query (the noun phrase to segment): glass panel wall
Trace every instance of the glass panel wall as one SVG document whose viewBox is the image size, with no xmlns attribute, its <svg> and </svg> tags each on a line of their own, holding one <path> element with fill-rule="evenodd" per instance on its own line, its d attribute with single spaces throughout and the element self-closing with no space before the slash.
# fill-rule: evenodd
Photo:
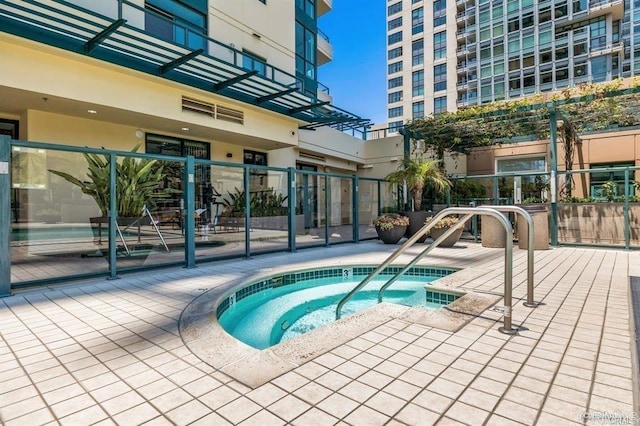
<svg viewBox="0 0 640 426">
<path fill-rule="evenodd" d="M 306 247 L 324 245 L 326 244 L 326 222 L 325 207 L 326 197 L 325 184 L 326 180 L 318 174 L 298 171 L 295 178 L 296 196 L 296 218 L 295 241 L 296 247 Z M 302 226 L 297 222 L 302 221 Z"/>
<path fill-rule="evenodd" d="M 261 252 L 276 251 L 283 251 L 289 249 L 288 238 L 289 227 L 288 188 L 288 175 L 287 171 L 268 170 L 264 168 L 249 168 L 250 178 L 250 249 L 252 254 Z M 302 227 L 302 216 L 299 221 L 296 215 L 295 220 L 297 230 L 298 221 Z"/>
<path fill-rule="evenodd" d="M 108 261 L 104 254 L 107 247 L 108 235 L 105 228 L 101 239 L 92 226 L 92 222 L 100 219 L 103 213 L 93 197 L 84 193 L 79 186 L 62 177 L 76 178 L 79 185 L 87 180 L 87 161 L 81 153 L 73 153 L 54 150 L 19 147 L 13 146 L 12 151 L 11 246 L 12 284 L 16 285 L 30 281 L 58 279 L 69 276 L 108 272 Z"/>
<path fill-rule="evenodd" d="M 116 261 L 117 269 L 122 270 L 166 264 L 179 263 L 185 260 L 184 251 L 185 246 L 184 235 L 183 183 L 184 166 L 182 162 L 128 156 L 117 157 L 116 180 L 116 202 L 118 213 L 116 236 L 117 254 Z M 101 218 L 100 222 L 91 224 L 108 233 L 109 226 L 107 218 Z"/>
<path fill-rule="evenodd" d="M 244 168 L 239 166 L 210 165 L 210 180 L 199 183 L 205 188 L 206 202 L 200 209 L 206 209 L 203 213 L 205 220 L 196 221 L 196 260 L 235 256 L 239 257 L 245 255 L 245 224 Z"/>
<path fill-rule="evenodd" d="M 346 242 L 354 241 L 353 228 L 353 179 L 349 178 L 337 177 L 330 176 L 329 179 L 329 212 L 328 216 L 329 224 L 329 243 Z"/>
<path fill-rule="evenodd" d="M 379 214 L 378 208 L 379 204 L 378 181 L 360 178 L 358 192 L 359 200 L 358 198 L 359 223 L 358 236 L 359 240 L 369 239 L 378 237 L 376 231 L 373 225 L 373 221 Z"/>
</svg>

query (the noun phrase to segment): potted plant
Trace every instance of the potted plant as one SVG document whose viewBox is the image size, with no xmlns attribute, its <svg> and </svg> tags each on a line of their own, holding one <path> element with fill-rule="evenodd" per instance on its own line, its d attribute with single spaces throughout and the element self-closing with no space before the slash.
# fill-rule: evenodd
<svg viewBox="0 0 640 426">
<path fill-rule="evenodd" d="M 463 224 L 458 224 L 460 218 L 453 216 L 449 216 L 441 219 L 431 228 L 430 232 L 431 238 L 435 241 L 449 229 L 454 226 L 458 226 L 456 230 L 438 245 L 441 247 L 451 247 L 455 245 L 463 233 Z M 425 224 L 430 223 L 434 216 L 430 216 L 425 219 Z"/>
<path fill-rule="evenodd" d="M 411 211 L 402 213 L 409 217 L 408 236 L 414 235 L 423 225 L 428 214 L 426 211 L 422 211 L 422 201 L 425 188 L 429 187 L 433 188 L 436 193 L 446 191 L 451 185 L 451 183 L 440 166 L 440 160 L 427 160 L 417 155 L 413 158 L 406 156 L 401 162 L 397 170 L 387 175 L 385 179 L 392 184 L 402 185 L 406 186 L 410 193 L 413 207 Z M 422 242 L 426 239 L 426 235 L 418 241 Z"/>
<path fill-rule="evenodd" d="M 409 218 L 395 213 L 390 213 L 388 214 L 384 214 L 374 219 L 373 224 L 375 227 L 379 238 L 386 244 L 397 244 L 399 240 L 403 237 L 409 223 Z"/>
<path fill-rule="evenodd" d="M 143 159 L 137 160 L 132 157 L 126 157 L 116 164 L 116 194 L 117 216 L 119 225 L 127 226 L 142 218 L 144 206 L 151 208 L 151 204 L 157 199 L 166 197 L 172 190 L 167 188 L 161 189 L 159 184 L 164 180 L 163 167 L 156 164 L 158 160 L 152 159 Z M 61 177 L 80 188 L 82 192 L 93 197 L 102 214 L 101 217 L 90 218 L 91 224 L 98 224 L 99 234 L 103 223 L 107 224 L 110 204 L 110 171 L 109 156 L 105 154 L 83 153 L 88 164 L 87 181 L 81 180 L 65 172 L 54 170 L 48 171 Z M 131 152 L 137 152 L 140 143 L 133 148 Z"/>
</svg>

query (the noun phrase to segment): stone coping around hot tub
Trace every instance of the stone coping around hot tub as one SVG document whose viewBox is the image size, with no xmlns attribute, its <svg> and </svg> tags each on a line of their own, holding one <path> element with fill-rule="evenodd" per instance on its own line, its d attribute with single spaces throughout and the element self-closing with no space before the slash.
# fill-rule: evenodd
<svg viewBox="0 0 640 426">
<path fill-rule="evenodd" d="M 465 269 L 441 278 L 429 285 L 429 289 L 461 296 L 455 301 L 435 311 L 430 311 L 384 302 L 263 350 L 256 349 L 238 340 L 226 332 L 219 323 L 216 314 L 216 307 L 231 293 L 245 283 L 260 280 L 260 276 L 235 280 L 200 295 L 189 304 L 182 313 L 179 322 L 179 329 L 182 340 L 193 353 L 209 365 L 250 387 L 255 388 L 387 322 L 396 319 L 453 332 L 457 331 L 499 300 L 499 296 L 460 291 L 455 284 L 461 284 L 486 273 L 486 271 L 470 271 Z M 263 272 L 257 275 L 268 276 L 287 272 L 286 268 L 272 268 L 267 275 Z M 457 280 L 452 276 L 462 274 Z"/>
</svg>

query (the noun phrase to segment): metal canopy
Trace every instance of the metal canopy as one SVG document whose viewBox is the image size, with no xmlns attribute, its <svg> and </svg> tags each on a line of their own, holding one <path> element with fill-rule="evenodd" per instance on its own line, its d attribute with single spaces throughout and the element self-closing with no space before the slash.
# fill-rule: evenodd
<svg viewBox="0 0 640 426">
<path fill-rule="evenodd" d="M 218 41 L 198 34 L 199 44 L 190 48 L 178 43 L 164 40 L 144 31 L 144 24 L 140 24 L 140 15 L 149 12 L 132 2 L 125 0 L 113 0 L 112 16 L 105 16 L 61 0 L 0 0 L 0 30 L 24 38 L 32 40 L 171 80 L 237 100 L 295 118 L 311 125 L 329 123 L 346 119 L 356 123 L 369 123 L 369 121 L 300 91 L 301 84 L 297 77 L 266 63 L 260 72 L 243 67 L 244 53 Z"/>
</svg>

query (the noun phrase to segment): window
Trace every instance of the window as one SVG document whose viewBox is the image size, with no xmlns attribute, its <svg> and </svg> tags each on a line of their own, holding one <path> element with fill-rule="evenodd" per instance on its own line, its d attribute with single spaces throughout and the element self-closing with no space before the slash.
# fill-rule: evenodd
<svg viewBox="0 0 640 426">
<path fill-rule="evenodd" d="M 388 82 L 388 88 L 391 89 L 397 87 L 399 87 L 403 85 L 403 78 L 401 77 L 394 77 L 396 78 L 389 79 Z"/>
<path fill-rule="evenodd" d="M 398 17 L 388 22 L 388 30 L 392 30 L 396 28 L 398 28 L 402 26 L 402 17 Z"/>
<path fill-rule="evenodd" d="M 390 16 L 395 14 L 401 11 L 402 9 L 402 3 L 401 1 L 388 6 L 387 15 Z"/>
<path fill-rule="evenodd" d="M 311 19 L 315 19 L 315 0 L 296 0 L 296 7 Z"/>
<path fill-rule="evenodd" d="M 434 34 L 434 60 L 440 59 L 446 57 L 446 31 L 442 31 Z"/>
<path fill-rule="evenodd" d="M 590 45 L 591 49 L 600 47 L 604 47 L 606 44 L 606 20 L 602 19 L 595 22 L 590 25 Z"/>
<path fill-rule="evenodd" d="M 388 45 L 394 44 L 398 42 L 402 41 L 402 31 L 398 31 L 400 32 L 397 32 L 388 36 Z"/>
<path fill-rule="evenodd" d="M 421 71 L 416 71 L 412 73 L 412 96 L 417 96 L 424 95 L 424 70 L 419 70 Z"/>
<path fill-rule="evenodd" d="M 300 21 L 296 21 L 295 27 L 296 57 L 296 74 L 301 77 L 307 80 L 305 85 L 311 85 L 316 79 L 316 68 L 315 64 L 316 46 L 316 41 L 317 37 L 315 33 L 302 24 Z"/>
<path fill-rule="evenodd" d="M 618 170 L 614 171 L 595 171 L 590 173 L 590 193 L 591 197 L 599 199 L 607 199 L 607 194 L 604 185 L 607 182 L 613 182 L 611 186 L 612 195 L 615 197 L 622 197 L 625 193 L 624 180 L 624 170 Z M 629 163 L 621 163 L 603 164 L 591 165 L 592 169 L 620 167 L 634 167 L 634 162 Z M 633 183 L 633 171 L 630 171 L 630 180 L 627 192 L 634 195 L 635 189 Z"/>
<path fill-rule="evenodd" d="M 413 10 L 412 13 L 412 34 L 419 34 L 419 33 L 423 32 L 424 28 L 423 24 L 424 20 L 423 8 L 419 6 L 419 8 Z"/>
<path fill-rule="evenodd" d="M 398 47 L 388 51 L 388 58 L 389 60 L 394 59 L 398 57 L 402 56 L 403 51 L 402 47 Z"/>
<path fill-rule="evenodd" d="M 412 66 L 420 65 L 424 63 L 424 39 L 420 39 L 412 43 Z"/>
<path fill-rule="evenodd" d="M 253 70 L 258 71 L 258 75 L 266 76 L 266 62 L 264 59 L 257 56 L 244 50 L 243 51 L 243 68 L 249 70 Z"/>
<path fill-rule="evenodd" d="M 0 119 L 0 135 L 7 135 L 14 139 L 18 139 L 18 134 L 19 122 L 12 120 Z"/>
<path fill-rule="evenodd" d="M 446 64 L 442 64 L 434 66 L 434 92 L 442 90 L 446 90 Z"/>
<path fill-rule="evenodd" d="M 413 119 L 417 119 L 422 118 L 426 115 L 425 114 L 424 102 L 420 101 L 421 102 L 414 102 L 412 105 L 412 115 Z"/>
<path fill-rule="evenodd" d="M 389 132 L 396 132 L 403 127 L 403 122 L 401 121 L 392 121 L 394 122 L 389 122 L 388 127 Z"/>
<path fill-rule="evenodd" d="M 401 91 L 397 91 L 388 94 L 388 103 L 392 103 L 402 101 L 403 97 L 403 92 Z"/>
<path fill-rule="evenodd" d="M 402 71 L 402 61 L 397 61 L 399 62 L 395 62 L 388 65 L 388 74 L 391 74 Z"/>
<path fill-rule="evenodd" d="M 145 11 L 144 18 L 145 31 L 165 40 L 171 41 L 190 48 L 202 48 L 206 49 L 207 19 L 206 14 L 194 8 L 187 7 L 177 1 L 171 0 L 150 0 L 144 2 Z"/>
<path fill-rule="evenodd" d="M 446 0 L 435 0 L 433 4 L 434 27 L 446 24 Z"/>
<path fill-rule="evenodd" d="M 390 118 L 401 117 L 403 114 L 403 107 L 401 106 L 399 107 L 397 107 L 389 108 L 388 113 L 388 117 Z"/>
<path fill-rule="evenodd" d="M 199 159 L 210 159 L 210 143 L 147 133 L 145 136 L 145 153 L 185 157 L 183 156 L 191 155 Z M 178 190 L 175 194 L 170 194 L 168 198 L 163 198 L 161 202 L 166 206 L 173 207 L 179 206 L 182 196 L 181 192 L 183 177 L 181 168 L 165 168 L 165 181 L 168 187 Z M 209 165 L 196 164 L 195 168 L 196 196 L 196 207 L 207 208 L 206 198 L 208 195 L 203 192 L 203 185 L 211 181 L 211 169 Z"/>
<path fill-rule="evenodd" d="M 254 165 L 267 166 L 267 153 L 260 152 L 256 151 L 246 150 L 245 148 L 243 159 L 244 157 L 243 164 Z"/>
<path fill-rule="evenodd" d="M 434 114 L 442 113 L 447 111 L 447 96 L 442 96 L 444 97 L 440 97 L 434 98 Z"/>
</svg>

